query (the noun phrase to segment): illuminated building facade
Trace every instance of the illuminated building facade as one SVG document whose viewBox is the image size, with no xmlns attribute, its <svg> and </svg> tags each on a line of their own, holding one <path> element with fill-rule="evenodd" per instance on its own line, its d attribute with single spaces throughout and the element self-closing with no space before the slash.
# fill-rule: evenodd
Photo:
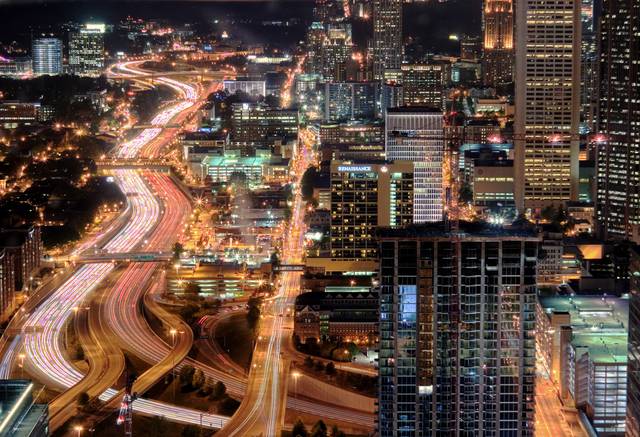
<svg viewBox="0 0 640 437">
<path fill-rule="evenodd" d="M 325 121 L 334 122 L 353 120 L 357 120 L 374 119 L 376 112 L 376 104 L 377 98 L 376 87 L 376 83 L 372 82 L 329 82 L 325 84 L 325 97 L 324 102 L 325 106 L 324 117 Z"/>
<path fill-rule="evenodd" d="M 443 65 L 439 64 L 404 64 L 401 66 L 402 76 L 402 84 L 403 104 L 406 106 L 430 106 L 436 108 L 443 108 Z"/>
<path fill-rule="evenodd" d="M 104 42 L 105 24 L 87 24 L 83 28 L 76 32 L 72 32 L 69 36 L 69 68 L 72 73 L 79 75 L 94 76 L 98 76 L 103 73 L 105 61 Z"/>
<path fill-rule="evenodd" d="M 63 50 L 62 41 L 57 38 L 38 38 L 33 40 L 32 45 L 32 51 L 33 73 L 36 75 L 58 75 L 63 73 Z"/>
<path fill-rule="evenodd" d="M 604 11 L 601 22 L 601 53 L 600 57 L 601 75 L 599 118 L 600 143 L 598 149 L 598 161 L 597 215 L 602 235 L 607 238 L 628 238 L 640 243 L 640 175 L 637 169 L 640 162 L 640 48 L 638 44 L 640 37 L 640 3 L 635 0 L 608 0 L 603 3 Z"/>
<path fill-rule="evenodd" d="M 461 223 L 461 233 L 450 233 L 441 222 L 380 231 L 380 314 L 378 432 L 381 437 L 450 436 L 534 436 L 534 415 L 536 276 L 538 238 L 525 230 L 491 228 L 482 224 Z"/>
<path fill-rule="evenodd" d="M 443 192 L 442 188 L 443 178 L 444 134 L 444 119 L 441 111 L 437 109 L 428 107 L 400 107 L 387 109 L 385 128 L 385 147 L 387 160 L 399 160 L 415 162 L 414 177 L 414 223 L 442 221 L 443 213 Z"/>
<path fill-rule="evenodd" d="M 581 105 L 581 117 L 582 127 L 591 132 L 595 129 L 597 110 L 597 97 L 599 78 L 598 62 L 596 22 L 594 14 L 594 0 L 581 0 Z"/>
<path fill-rule="evenodd" d="M 640 251 L 636 246 L 630 252 L 630 260 L 629 271 L 631 280 L 630 282 L 629 305 L 628 340 L 628 378 L 627 397 L 626 432 L 628 437 L 640 437 Z"/>
<path fill-rule="evenodd" d="M 330 251 L 332 259 L 345 259 L 359 261 L 377 260 L 378 246 L 375 234 L 377 226 L 400 226 L 412 223 L 413 217 L 413 163 L 397 161 L 393 163 L 364 163 L 348 161 L 331 161 L 331 206 Z"/>
<path fill-rule="evenodd" d="M 508 83 L 513 81 L 513 66 L 514 46 L 513 42 L 514 20 L 513 0 L 484 0 L 483 21 L 484 38 L 483 51 L 483 77 L 485 85 L 494 87 L 500 84 Z"/>
<path fill-rule="evenodd" d="M 325 81 L 345 81 L 347 76 L 346 69 L 346 65 L 352 54 L 352 36 L 351 25 L 348 23 L 330 23 L 328 27 L 322 46 L 322 74 Z"/>
<path fill-rule="evenodd" d="M 550 205 L 559 205 L 568 200 L 577 200 L 579 169 L 579 139 L 578 135 L 580 108 L 580 0 L 524 0 L 516 3 L 518 22 L 516 27 L 515 128 L 516 207 L 521 211 L 528 209 L 538 210 Z"/>
<path fill-rule="evenodd" d="M 563 296 L 539 297 L 536 319 L 539 334 L 536 339 L 541 359 L 542 367 L 556 387 L 563 404 L 583 411 L 598 435 L 605 436 L 623 436 L 625 432 L 625 419 L 627 403 L 627 354 L 629 299 L 605 296 Z"/>
<path fill-rule="evenodd" d="M 402 37 L 403 33 L 402 24 L 402 0 L 373 0 L 373 69 L 374 79 L 380 81 L 384 80 L 386 70 L 399 70 L 403 60 L 403 42 Z"/>
</svg>

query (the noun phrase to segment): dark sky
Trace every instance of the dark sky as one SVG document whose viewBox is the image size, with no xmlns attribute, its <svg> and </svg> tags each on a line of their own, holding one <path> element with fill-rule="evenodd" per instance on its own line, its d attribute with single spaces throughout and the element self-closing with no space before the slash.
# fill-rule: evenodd
<svg viewBox="0 0 640 437">
<path fill-rule="evenodd" d="M 313 0 L 266 0 L 262 1 L 250 0 L 203 0 L 199 1 L 177 0 L 136 1 L 132 0 L 90 0 L 68 1 L 44 0 L 0 0 L 0 15 L 3 19 L 3 24 L 0 28 L 0 41 L 30 39 L 30 28 L 41 29 L 49 24 L 54 31 L 59 24 L 68 21 L 84 22 L 93 20 L 115 23 L 128 15 L 145 18 L 166 18 L 176 23 L 205 21 L 210 22 L 214 19 L 227 17 L 248 18 L 259 20 L 297 17 L 305 21 L 310 21 L 313 7 Z M 449 41 L 447 36 L 451 33 L 480 34 L 480 24 L 481 0 L 450 0 L 443 3 L 438 2 L 405 4 L 404 18 L 405 22 L 405 35 L 417 36 L 426 49 L 443 49 L 457 51 L 456 43 Z M 298 32 L 292 35 L 299 37 Z"/>
</svg>

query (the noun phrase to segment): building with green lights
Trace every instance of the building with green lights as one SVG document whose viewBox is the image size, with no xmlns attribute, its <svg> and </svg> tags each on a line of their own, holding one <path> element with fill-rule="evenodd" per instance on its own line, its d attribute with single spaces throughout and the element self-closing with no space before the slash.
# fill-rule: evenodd
<svg viewBox="0 0 640 437">
<path fill-rule="evenodd" d="M 627 297 L 620 298 L 604 296 L 564 296 L 540 297 L 536 316 L 538 329 L 537 343 L 540 361 L 559 392 L 560 398 L 565 405 L 574 406 L 584 412 L 589 419 L 596 433 L 601 436 L 623 436 L 625 432 L 625 421 L 627 402 L 627 354 L 629 301 Z"/>
</svg>

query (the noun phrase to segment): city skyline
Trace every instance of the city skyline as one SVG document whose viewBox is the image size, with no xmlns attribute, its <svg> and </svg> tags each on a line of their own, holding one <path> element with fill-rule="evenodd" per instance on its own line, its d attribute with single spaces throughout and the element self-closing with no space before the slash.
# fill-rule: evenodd
<svg viewBox="0 0 640 437">
<path fill-rule="evenodd" d="M 0 326 L 0 437 L 96 436 L 399 437 L 434 436 L 471 437 L 636 437 L 640 431 L 640 280 L 639 134 L 640 0 L 574 0 L 52 1 L 0 1 L 5 24 L 0 31 Z"/>
</svg>

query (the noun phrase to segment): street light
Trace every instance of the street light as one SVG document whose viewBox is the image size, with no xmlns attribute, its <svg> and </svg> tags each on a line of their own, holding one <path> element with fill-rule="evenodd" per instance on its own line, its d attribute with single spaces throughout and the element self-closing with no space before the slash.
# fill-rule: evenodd
<svg viewBox="0 0 640 437">
<path fill-rule="evenodd" d="M 21 379 L 23 379 L 24 375 L 24 360 L 26 356 L 24 353 L 20 353 L 19 356 L 20 361 L 21 375 Z"/>
<path fill-rule="evenodd" d="M 293 371 L 295 372 L 292 372 L 292 376 L 294 379 L 294 398 L 297 399 L 297 383 L 298 379 L 301 375 L 301 373 L 297 371 Z"/>
<path fill-rule="evenodd" d="M 175 354 L 173 350 L 170 352 L 172 356 L 172 369 L 171 371 L 173 379 L 172 383 L 173 385 L 173 401 L 175 402 L 176 381 L 175 380 Z M 173 329 L 170 329 L 170 334 L 172 338 L 172 349 L 175 349 L 176 337 L 176 336 L 178 332 L 175 328 L 171 328 Z"/>
<path fill-rule="evenodd" d="M 77 434 L 77 437 L 80 437 L 81 434 L 84 429 L 82 426 L 76 425 L 74 428 L 74 432 L 75 430 Z"/>
</svg>

